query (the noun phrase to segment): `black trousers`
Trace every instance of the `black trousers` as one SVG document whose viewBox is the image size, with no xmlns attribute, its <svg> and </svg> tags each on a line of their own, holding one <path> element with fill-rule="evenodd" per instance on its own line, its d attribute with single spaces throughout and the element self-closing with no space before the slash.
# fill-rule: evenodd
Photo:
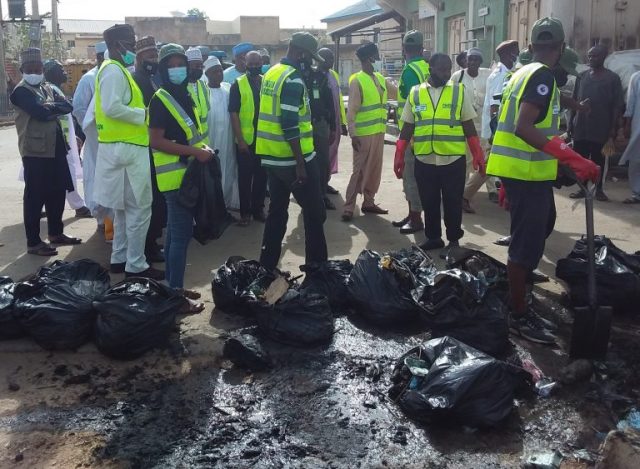
<svg viewBox="0 0 640 469">
<path fill-rule="evenodd" d="M 578 140 L 574 142 L 574 150 L 581 155 L 597 164 L 600 168 L 600 179 L 598 183 L 598 189 L 602 189 L 602 177 L 604 176 L 605 162 L 605 158 L 602 151 L 604 144 L 594 142 L 585 140 Z"/>
<path fill-rule="evenodd" d="M 62 220 L 62 216 L 65 204 L 67 190 L 73 189 L 66 158 L 58 156 L 53 158 L 23 157 L 23 161 L 25 185 L 23 203 L 23 215 L 28 247 L 34 247 L 41 243 L 40 232 L 40 217 L 43 206 L 47 214 L 48 236 L 62 236 L 64 227 Z"/>
<path fill-rule="evenodd" d="M 307 264 L 314 262 L 324 262 L 328 259 L 327 247 L 323 225 L 326 219 L 326 211 L 320 190 L 319 177 L 320 177 L 316 159 L 306 163 L 307 180 L 305 184 L 300 186 L 294 185 L 296 178 L 295 166 L 279 167 L 269 167 L 267 171 L 270 191 L 270 202 L 269 211 L 264 231 L 260 261 L 267 269 L 275 269 L 281 256 L 282 242 L 286 232 L 288 219 L 288 210 L 291 193 L 302 208 L 305 234 L 305 255 Z"/>
<path fill-rule="evenodd" d="M 441 203 L 444 210 L 444 221 L 446 229 L 446 236 L 449 241 L 457 241 L 463 237 L 464 233 L 461 227 L 462 221 L 462 208 L 463 196 L 466 179 L 466 160 L 463 156 L 451 164 L 440 166 L 423 163 L 416 159 L 415 176 L 421 201 L 425 214 L 425 234 L 428 240 L 434 240 L 442 238 L 441 218 Z"/>
<path fill-rule="evenodd" d="M 243 218 L 252 215 L 259 214 L 264 209 L 267 184 L 267 174 L 265 170 L 261 165 L 261 158 L 255 154 L 255 147 L 252 145 L 248 154 L 242 154 L 238 151 L 236 151 L 238 167 L 238 182 L 240 206 L 240 213 Z"/>
<path fill-rule="evenodd" d="M 166 226 L 167 220 L 167 210 L 165 198 L 158 188 L 157 183 L 155 168 L 151 151 L 150 150 L 152 193 L 152 209 L 150 222 L 145 244 L 145 253 L 149 254 L 154 252 L 157 250 L 158 246 L 157 240 L 162 237 L 163 230 Z"/>
<path fill-rule="evenodd" d="M 329 140 L 330 130 L 328 122 L 325 119 L 313 120 L 313 133 L 314 147 L 316 154 L 317 165 L 319 170 L 319 174 L 321 193 L 324 197 L 326 194 L 326 190 L 330 176 L 330 150 Z"/>
</svg>

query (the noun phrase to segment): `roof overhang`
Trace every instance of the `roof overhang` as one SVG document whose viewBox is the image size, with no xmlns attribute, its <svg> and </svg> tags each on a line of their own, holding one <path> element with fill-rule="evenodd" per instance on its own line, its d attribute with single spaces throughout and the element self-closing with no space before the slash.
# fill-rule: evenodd
<svg viewBox="0 0 640 469">
<path fill-rule="evenodd" d="M 402 28 L 404 29 L 406 22 L 405 18 L 395 10 L 392 10 L 367 17 L 331 32 L 329 34 L 334 42 L 339 38 L 353 33 L 390 19 L 395 19 Z"/>
</svg>

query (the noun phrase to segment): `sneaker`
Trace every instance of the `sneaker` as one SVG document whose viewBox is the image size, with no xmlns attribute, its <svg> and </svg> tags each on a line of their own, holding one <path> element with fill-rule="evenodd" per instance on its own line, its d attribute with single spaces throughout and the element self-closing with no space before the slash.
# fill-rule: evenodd
<svg viewBox="0 0 640 469">
<path fill-rule="evenodd" d="M 532 342 L 543 344 L 555 344 L 555 335 L 548 330 L 547 330 L 538 316 L 529 311 L 525 315 L 518 317 L 513 315 L 513 312 L 509 317 L 509 328 L 512 333 Z"/>
<path fill-rule="evenodd" d="M 422 250 L 426 251 L 438 249 L 441 249 L 445 247 L 445 245 L 444 241 L 440 238 L 436 239 L 429 239 L 424 243 L 419 246 Z"/>
</svg>

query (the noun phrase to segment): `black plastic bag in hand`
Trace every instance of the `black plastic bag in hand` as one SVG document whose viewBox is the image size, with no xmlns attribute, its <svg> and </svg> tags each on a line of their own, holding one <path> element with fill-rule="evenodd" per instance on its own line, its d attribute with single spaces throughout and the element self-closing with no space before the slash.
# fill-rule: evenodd
<svg viewBox="0 0 640 469">
<path fill-rule="evenodd" d="M 302 292 L 309 294 L 316 294 L 326 296 L 328 299 L 334 314 L 342 313 L 350 304 L 348 288 L 349 277 L 353 269 L 353 265 L 350 260 L 331 260 L 321 263 L 314 263 L 303 266 L 302 271 L 306 273 L 305 278 L 300 288 Z"/>
<path fill-rule="evenodd" d="M 170 335 L 175 327 L 176 315 L 185 304 L 186 300 L 172 289 L 150 279 L 131 278 L 115 286 L 94 302 L 94 306 L 98 313 L 96 324 L 95 341 L 99 350 L 106 355 L 118 359 L 135 359 L 151 349 L 166 346 Z"/>
<path fill-rule="evenodd" d="M 257 287 L 257 283 L 263 278 L 267 288 L 274 278 L 259 262 L 235 256 L 228 259 L 226 263 L 217 270 L 212 282 L 212 291 L 214 302 L 217 308 L 229 313 L 233 313 L 246 314 L 250 313 L 249 309 L 247 305 L 247 301 L 255 298 L 254 294 Z"/>
<path fill-rule="evenodd" d="M 334 319 L 327 297 L 312 294 L 306 295 L 291 288 L 275 305 L 270 305 L 265 302 L 256 302 L 251 305 L 257 320 L 260 330 L 271 339 L 284 344 L 301 347 L 317 345 L 327 343 L 332 339 L 334 331 Z"/>
<path fill-rule="evenodd" d="M 410 350 L 396 362 L 392 379 L 394 384 L 388 394 L 401 408 L 407 416 L 413 419 L 426 422 L 439 421 L 449 422 L 454 421 L 465 426 L 476 427 L 495 426 L 508 416 L 512 409 L 515 390 L 522 384 L 527 374 L 521 369 L 495 359 L 453 338 L 444 337 L 430 340 L 422 346 Z"/>
<path fill-rule="evenodd" d="M 349 279 L 348 290 L 356 310 L 362 317 L 378 325 L 389 325 L 410 322 L 417 318 L 420 308 L 412 296 L 412 292 L 418 285 L 414 275 L 404 263 L 390 256 L 382 258 L 377 252 L 366 250 L 359 255 Z"/>
<path fill-rule="evenodd" d="M 25 333 L 22 327 L 16 318 L 14 312 L 14 291 L 15 285 L 9 277 L 0 277 L 0 340 L 10 340 L 22 337 Z"/>
</svg>

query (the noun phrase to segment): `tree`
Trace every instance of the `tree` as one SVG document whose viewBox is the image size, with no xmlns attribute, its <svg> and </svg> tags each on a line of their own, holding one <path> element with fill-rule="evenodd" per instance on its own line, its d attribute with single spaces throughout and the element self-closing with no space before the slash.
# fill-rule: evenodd
<svg viewBox="0 0 640 469">
<path fill-rule="evenodd" d="M 197 8 L 192 8 L 187 11 L 187 16 L 191 17 L 195 17 L 201 19 L 205 19 L 205 20 L 209 18 L 207 14 L 203 11 Z"/>
</svg>

